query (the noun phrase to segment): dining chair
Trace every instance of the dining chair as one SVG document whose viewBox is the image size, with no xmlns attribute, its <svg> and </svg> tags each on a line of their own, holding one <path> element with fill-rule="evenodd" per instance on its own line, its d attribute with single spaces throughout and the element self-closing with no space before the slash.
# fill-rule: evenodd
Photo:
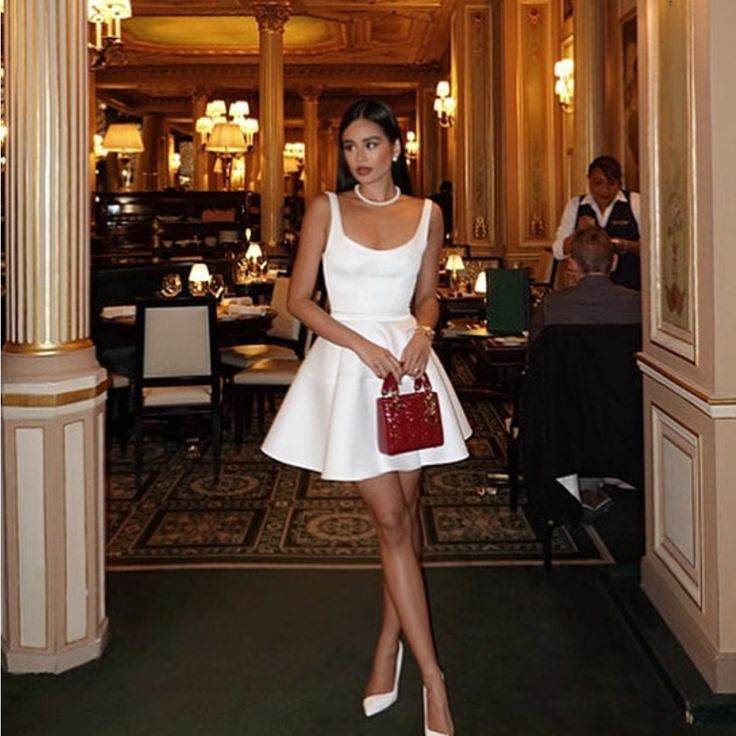
<svg viewBox="0 0 736 736">
<path fill-rule="evenodd" d="M 221 400 L 219 358 L 215 340 L 216 320 L 216 305 L 213 298 L 152 299 L 139 300 L 136 304 L 136 368 L 133 383 L 134 453 L 134 468 L 136 488 L 140 487 L 142 473 L 144 424 L 147 419 L 177 419 L 184 416 L 201 416 L 209 419 L 213 450 L 213 466 L 215 483 L 219 480 L 221 445 Z"/>
<path fill-rule="evenodd" d="M 272 414 L 275 410 L 275 393 L 284 393 L 291 385 L 302 363 L 302 359 L 263 358 L 256 360 L 246 367 L 230 376 L 225 389 L 235 397 L 235 439 L 237 444 L 242 444 L 244 432 L 249 433 L 251 428 L 254 401 L 256 403 L 259 433 L 263 434 L 265 427 L 266 402 Z M 314 333 L 302 325 L 299 329 L 305 357 L 314 340 Z"/>
<path fill-rule="evenodd" d="M 294 361 L 301 359 L 304 355 L 303 346 L 300 342 L 300 323 L 288 312 L 287 304 L 290 276 L 280 276 L 275 279 L 270 306 L 278 313 L 266 333 L 266 339 L 262 343 L 238 345 L 222 349 L 220 353 L 223 366 L 241 371 L 258 360 L 267 359 L 289 360 Z"/>
<path fill-rule="evenodd" d="M 527 495 L 528 517 L 541 538 L 545 568 L 551 568 L 552 534 L 554 525 L 578 523 L 582 515 L 582 505 L 559 480 L 574 475 L 585 477 L 617 476 L 639 490 L 643 487 L 643 438 L 642 379 L 635 358 L 641 347 L 641 326 L 637 324 L 548 325 L 530 345 L 527 369 L 515 404 L 514 421 L 509 435 L 515 445 L 512 465 L 509 469 L 511 484 L 519 484 L 518 471 L 522 471 Z"/>
<path fill-rule="evenodd" d="M 304 325 L 297 321 L 298 333 L 293 357 L 281 357 L 277 355 L 253 359 L 241 369 L 229 374 L 225 386 L 226 395 L 233 398 L 235 409 L 235 438 L 237 444 L 242 444 L 245 425 L 245 432 L 250 432 L 254 400 L 257 406 L 259 431 L 263 433 L 265 426 L 266 401 L 271 412 L 275 412 L 275 394 L 284 392 L 292 383 L 315 338 L 314 333 Z M 323 308 L 327 307 L 326 300 L 326 291 L 320 283 L 311 297 Z"/>
</svg>

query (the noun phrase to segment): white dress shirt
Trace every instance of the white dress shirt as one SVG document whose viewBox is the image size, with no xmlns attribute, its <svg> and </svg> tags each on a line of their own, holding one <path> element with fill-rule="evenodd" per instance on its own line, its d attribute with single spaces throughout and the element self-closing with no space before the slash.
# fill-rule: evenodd
<svg viewBox="0 0 736 736">
<path fill-rule="evenodd" d="M 582 204 L 588 204 L 593 209 L 600 227 L 605 228 L 607 224 L 614 206 L 616 202 L 621 201 L 625 202 L 627 198 L 620 189 L 615 198 L 602 213 L 591 193 L 586 194 L 581 201 L 579 196 L 570 199 L 566 206 L 561 219 L 552 248 L 556 259 L 565 259 L 569 254 L 564 254 L 564 242 L 575 230 L 578 208 Z M 629 192 L 629 204 L 638 227 L 640 224 L 640 197 L 638 192 Z"/>
</svg>

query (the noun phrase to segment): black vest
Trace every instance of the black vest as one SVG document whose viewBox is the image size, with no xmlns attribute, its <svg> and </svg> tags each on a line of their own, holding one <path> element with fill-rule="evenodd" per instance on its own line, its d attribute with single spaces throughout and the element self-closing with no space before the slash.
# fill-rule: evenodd
<svg viewBox="0 0 736 736">
<path fill-rule="evenodd" d="M 616 201 L 607 223 L 605 230 L 610 237 L 636 241 L 640 241 L 640 232 L 629 201 L 629 193 L 624 191 L 625 201 Z M 640 263 L 639 253 L 626 252 L 620 254 L 616 270 L 611 274 L 611 278 L 614 283 L 637 290 L 641 290 Z M 575 225 L 576 229 L 581 216 L 591 217 L 598 222 L 596 214 L 591 205 L 582 202 L 586 195 L 580 195 Z"/>
</svg>

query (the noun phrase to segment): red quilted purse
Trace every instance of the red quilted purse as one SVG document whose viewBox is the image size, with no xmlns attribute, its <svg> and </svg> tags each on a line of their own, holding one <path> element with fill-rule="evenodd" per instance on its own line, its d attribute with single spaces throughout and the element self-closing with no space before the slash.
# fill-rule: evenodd
<svg viewBox="0 0 736 736">
<path fill-rule="evenodd" d="M 444 441 L 440 411 L 437 393 L 433 391 L 426 373 L 414 380 L 414 393 L 400 394 L 396 380 L 390 372 L 384 380 L 380 397 L 377 401 L 378 429 L 378 445 L 381 452 L 388 455 L 393 455 L 442 445 Z"/>
</svg>

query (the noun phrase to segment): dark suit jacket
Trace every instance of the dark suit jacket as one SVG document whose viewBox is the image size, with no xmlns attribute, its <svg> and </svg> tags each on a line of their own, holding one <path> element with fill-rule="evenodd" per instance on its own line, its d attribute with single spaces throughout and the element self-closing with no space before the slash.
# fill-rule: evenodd
<svg viewBox="0 0 736 736">
<path fill-rule="evenodd" d="M 582 278 L 577 285 L 560 291 L 547 294 L 535 312 L 531 324 L 531 340 L 535 339 L 546 325 L 555 324 L 635 324 L 641 323 L 641 296 L 640 292 L 613 284 L 608 276 L 600 275 L 589 275 Z"/>
<path fill-rule="evenodd" d="M 516 406 L 519 429 L 519 447 L 529 506 L 537 514 L 555 519 L 575 519 L 580 513 L 580 504 L 554 479 L 574 473 L 585 477 L 616 476 L 641 489 L 643 476 L 642 384 L 635 353 L 641 348 L 641 326 L 632 324 L 613 325 L 554 325 L 546 328 L 529 348 L 527 369 Z"/>
</svg>

